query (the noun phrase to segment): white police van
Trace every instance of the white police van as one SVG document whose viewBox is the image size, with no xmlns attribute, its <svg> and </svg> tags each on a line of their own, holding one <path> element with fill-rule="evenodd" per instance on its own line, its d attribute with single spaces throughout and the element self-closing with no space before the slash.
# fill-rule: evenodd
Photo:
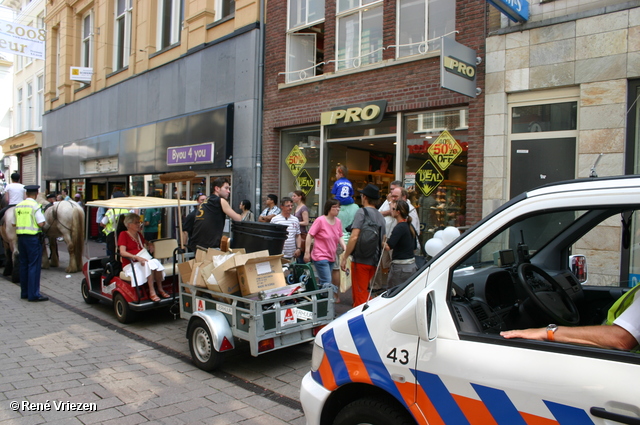
<svg viewBox="0 0 640 425">
<path fill-rule="evenodd" d="M 315 340 L 311 372 L 302 379 L 301 399 L 308 424 L 546 424 L 640 424 L 640 355 L 631 352 L 554 342 L 504 338 L 498 333 L 502 330 L 543 327 L 552 323 L 565 326 L 601 324 L 610 306 L 627 290 L 627 282 L 620 282 L 620 271 L 640 267 L 640 248 L 632 245 L 640 236 L 640 176 L 570 181 L 542 187 L 513 199 L 459 237 L 424 266 L 408 282 L 343 315 L 322 330 Z"/>
</svg>

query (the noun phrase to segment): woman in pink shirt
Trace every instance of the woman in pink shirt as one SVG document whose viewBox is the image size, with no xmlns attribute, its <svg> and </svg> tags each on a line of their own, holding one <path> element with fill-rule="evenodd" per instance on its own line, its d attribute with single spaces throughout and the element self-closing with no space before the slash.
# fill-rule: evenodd
<svg viewBox="0 0 640 425">
<path fill-rule="evenodd" d="M 344 250 L 346 247 L 342 238 L 342 226 L 340 220 L 336 217 L 340 211 L 340 204 L 338 200 L 334 199 L 328 199 L 324 206 L 324 215 L 316 219 L 309 230 L 306 240 L 306 247 L 304 257 L 304 261 L 308 263 L 310 259 L 313 260 L 320 286 L 324 288 L 331 287 L 334 292 L 334 297 L 338 300 L 338 288 L 332 284 L 332 270 L 336 257 L 336 252 L 339 244 Z M 313 250 L 310 249 L 313 242 Z"/>
</svg>

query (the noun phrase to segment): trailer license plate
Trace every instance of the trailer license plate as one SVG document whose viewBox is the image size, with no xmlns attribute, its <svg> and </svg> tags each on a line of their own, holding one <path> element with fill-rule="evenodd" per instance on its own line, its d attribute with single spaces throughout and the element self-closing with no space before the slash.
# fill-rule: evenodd
<svg viewBox="0 0 640 425">
<path fill-rule="evenodd" d="M 217 303 L 216 306 L 216 310 L 221 312 L 222 313 L 230 315 L 232 315 L 232 307 L 228 305 L 225 305 Z"/>
</svg>

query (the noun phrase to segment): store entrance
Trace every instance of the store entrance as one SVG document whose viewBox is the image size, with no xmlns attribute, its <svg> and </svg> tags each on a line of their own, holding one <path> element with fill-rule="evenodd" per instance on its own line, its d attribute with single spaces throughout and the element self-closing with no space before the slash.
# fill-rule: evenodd
<svg viewBox="0 0 640 425">
<path fill-rule="evenodd" d="M 335 181 L 335 170 L 337 165 L 344 164 L 348 169 L 348 177 L 356 191 L 362 189 L 369 183 L 379 186 L 382 200 L 388 194 L 390 183 L 395 180 L 396 139 L 392 137 L 381 137 L 379 138 L 369 138 L 365 140 L 334 141 L 327 143 L 328 153 L 328 163 L 327 174 L 329 182 L 326 195 L 328 200 L 332 197 L 331 190 Z M 359 197 L 355 196 L 356 202 L 360 202 Z"/>
</svg>

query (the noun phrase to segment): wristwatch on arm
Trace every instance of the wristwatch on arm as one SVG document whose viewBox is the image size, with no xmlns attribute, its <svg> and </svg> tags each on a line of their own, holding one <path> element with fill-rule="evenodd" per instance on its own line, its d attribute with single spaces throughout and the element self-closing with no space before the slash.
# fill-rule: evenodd
<svg viewBox="0 0 640 425">
<path fill-rule="evenodd" d="M 546 329 L 547 333 L 547 341 L 554 341 L 555 339 L 555 333 L 558 329 L 558 326 L 555 324 L 549 324 Z"/>
</svg>

